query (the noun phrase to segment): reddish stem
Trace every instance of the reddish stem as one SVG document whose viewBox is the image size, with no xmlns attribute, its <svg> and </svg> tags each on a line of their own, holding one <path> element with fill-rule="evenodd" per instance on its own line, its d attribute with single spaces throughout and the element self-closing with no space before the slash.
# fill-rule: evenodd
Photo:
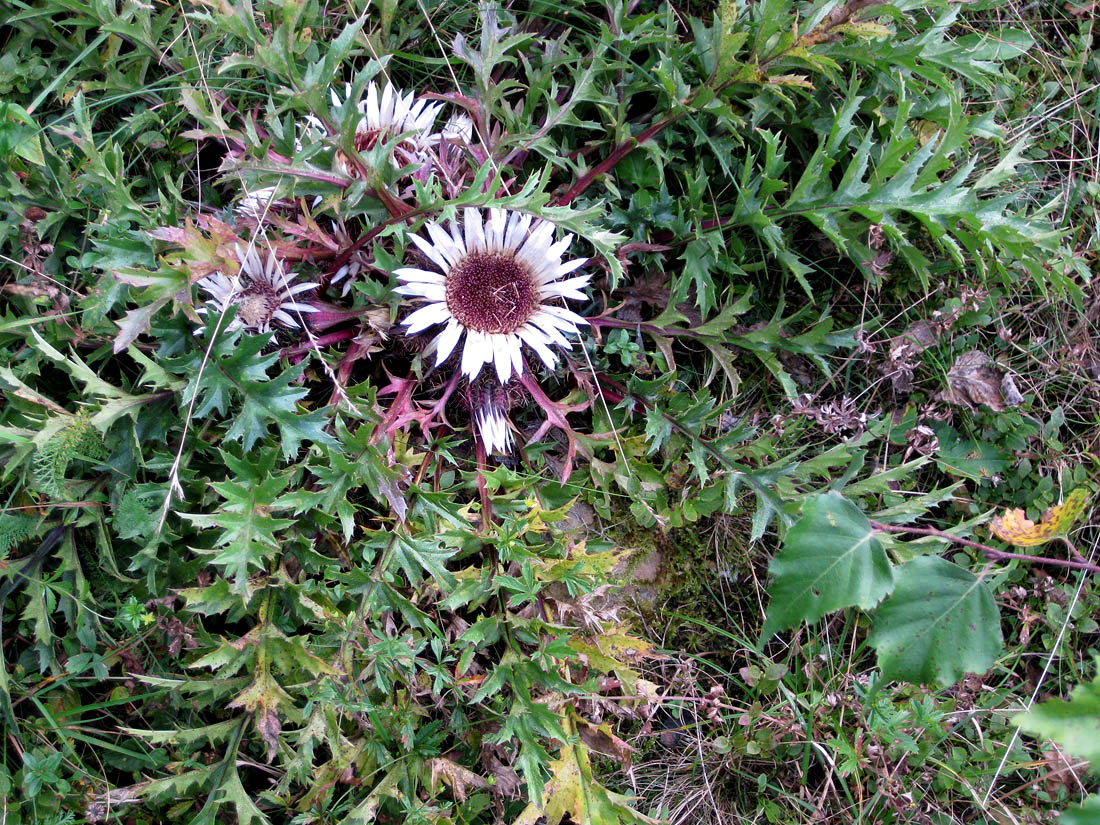
<svg viewBox="0 0 1100 825">
<path fill-rule="evenodd" d="M 1083 561 L 1074 561 L 1041 556 L 1034 556 L 1004 551 L 973 541 L 961 538 L 935 528 L 916 527 L 900 525 L 888 525 L 871 519 L 870 524 L 875 530 L 893 533 L 907 533 L 935 537 L 976 549 L 982 552 L 986 558 L 996 561 L 1013 560 L 1084 570 L 1094 573 L 1100 573 L 1100 566 Z"/>
<path fill-rule="evenodd" d="M 316 337 L 313 341 L 307 341 L 283 350 L 283 356 L 290 357 L 313 351 L 315 349 L 342 341 L 353 337 L 357 334 L 355 330 L 343 330 Z"/>
<path fill-rule="evenodd" d="M 475 437 L 475 451 L 477 467 L 477 487 L 482 508 L 482 518 L 481 529 L 488 533 L 494 524 L 492 503 L 488 490 L 485 476 L 488 466 L 488 459 L 483 441 L 478 433 Z"/>
<path fill-rule="evenodd" d="M 364 311 L 360 309 L 346 309 L 322 303 L 314 304 L 316 311 L 307 315 L 306 320 L 313 329 L 324 329 L 349 320 L 361 319 Z"/>
<path fill-rule="evenodd" d="M 639 135 L 630 137 L 624 141 L 603 160 L 590 170 L 579 178 L 573 186 L 556 200 L 554 205 L 561 206 L 566 206 L 587 189 L 600 176 L 610 171 L 631 152 L 640 145 L 651 139 L 680 118 L 682 114 L 666 116 L 642 131 Z"/>
<path fill-rule="evenodd" d="M 440 399 L 435 403 L 429 412 L 427 420 L 428 425 L 433 421 L 435 417 L 443 411 L 447 402 L 456 389 L 462 374 L 459 370 L 455 371 Z M 425 424 L 425 430 L 427 429 Z"/>
</svg>

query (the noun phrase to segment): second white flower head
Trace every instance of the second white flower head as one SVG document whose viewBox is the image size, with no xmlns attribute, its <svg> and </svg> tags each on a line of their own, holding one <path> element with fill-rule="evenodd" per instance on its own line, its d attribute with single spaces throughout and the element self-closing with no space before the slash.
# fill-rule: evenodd
<svg viewBox="0 0 1100 825">
<path fill-rule="evenodd" d="M 487 363 L 493 364 L 502 385 L 523 371 L 522 346 L 528 345 L 549 369 L 555 367 L 558 359 L 551 346 L 572 349 L 566 335 L 578 335 L 577 326 L 587 324 L 583 317 L 556 303 L 559 299 L 586 300 L 583 289 L 591 279 L 585 275 L 559 280 L 582 266 L 587 259 L 561 260 L 573 239 L 572 233 L 554 243 L 554 224 L 524 213 L 492 208 L 485 217 L 479 208 L 464 209 L 462 226 L 452 221 L 448 231 L 438 224 L 426 222 L 427 239 L 413 233 L 409 238 L 440 271 L 401 267 L 394 273 L 403 284 L 397 292 L 429 301 L 403 320 L 407 335 L 415 335 L 437 324 L 446 324 L 430 346 L 435 349 L 437 366 L 450 356 L 465 332 L 460 369 L 472 381 Z"/>
<path fill-rule="evenodd" d="M 310 282 L 296 282 L 294 275 L 286 271 L 281 261 L 269 250 L 262 255 L 254 245 L 242 246 L 238 244 L 235 249 L 240 268 L 237 274 L 230 276 L 218 271 L 200 280 L 197 285 L 211 296 L 198 312 L 204 315 L 209 309 L 223 314 L 230 305 L 237 305 L 238 313 L 226 330 L 244 329 L 265 334 L 274 325 L 298 328 L 302 313 L 317 312 L 315 305 L 297 300 L 299 295 L 317 289 L 317 284 Z"/>
</svg>

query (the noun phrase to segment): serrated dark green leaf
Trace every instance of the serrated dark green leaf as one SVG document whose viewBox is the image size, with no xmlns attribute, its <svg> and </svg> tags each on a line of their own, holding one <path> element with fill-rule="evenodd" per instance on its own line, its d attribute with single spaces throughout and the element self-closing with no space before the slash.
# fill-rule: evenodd
<svg viewBox="0 0 1100 825">
<path fill-rule="evenodd" d="M 418 584 L 426 574 L 432 576 L 441 589 L 448 590 L 455 585 L 455 579 L 445 566 L 446 561 L 455 554 L 456 549 L 447 547 L 425 538 L 415 538 L 399 534 L 392 550 L 393 559 L 405 574 L 411 584 Z"/>
<path fill-rule="evenodd" d="M 302 442 L 308 440 L 324 445 L 335 445 L 335 440 L 323 429 L 330 421 L 323 411 L 298 413 L 297 402 L 308 394 L 308 388 L 293 385 L 302 375 L 304 364 L 293 366 L 271 379 L 267 370 L 279 360 L 278 352 L 260 355 L 270 339 L 270 335 L 243 335 L 238 331 L 230 334 L 221 333 L 210 349 L 209 359 L 198 353 L 190 359 L 187 368 L 193 376 L 184 393 L 183 401 L 187 404 L 196 393 L 199 399 L 193 414 L 201 419 L 215 412 L 222 416 L 230 411 L 234 401 L 241 403 L 226 434 L 227 439 L 239 441 L 246 452 L 267 434 L 269 426 L 274 423 L 279 430 L 283 457 L 288 460 L 296 455 Z M 213 335 L 213 325 L 207 331 Z"/>
<path fill-rule="evenodd" d="M 328 418 L 323 411 L 297 412 L 297 401 L 308 394 L 308 388 L 291 386 L 300 376 L 305 365 L 298 365 L 269 381 L 251 381 L 240 378 L 238 385 L 244 404 L 226 434 L 227 439 L 240 441 L 244 450 L 250 450 L 255 443 L 266 435 L 270 424 L 274 423 L 279 431 L 283 457 L 288 460 L 296 455 L 303 441 L 310 440 L 318 444 L 331 445 L 335 441 L 323 429 L 328 423 Z"/>
<path fill-rule="evenodd" d="M 273 517 L 272 513 L 281 508 L 275 501 L 290 482 L 290 474 L 272 472 L 278 457 L 273 450 L 243 460 L 223 451 L 222 457 L 234 477 L 233 481 L 216 482 L 210 486 L 226 499 L 218 512 L 213 514 L 179 514 L 199 527 L 220 528 L 212 550 L 201 551 L 212 556 L 212 562 L 224 568 L 227 576 L 233 580 L 237 592 L 244 594 L 251 571 L 264 568 L 268 561 L 278 553 L 281 545 L 277 534 L 294 526 L 294 520 Z"/>
<path fill-rule="evenodd" d="M 769 570 L 774 579 L 768 590 L 770 602 L 761 638 L 762 643 L 779 631 L 793 627 L 802 621 L 816 621 L 829 612 L 853 606 L 869 609 L 878 603 L 893 587 L 893 575 L 891 565 L 867 518 L 856 506 L 838 494 L 832 492 L 807 500 L 802 517 L 790 528 L 782 549 L 772 560 Z"/>
<path fill-rule="evenodd" d="M 125 494 L 113 510 L 112 517 L 114 528 L 119 537 L 126 539 L 147 537 L 154 532 L 157 522 L 157 516 L 142 504 L 141 496 L 134 489 Z"/>
<path fill-rule="evenodd" d="M 926 684 L 952 685 L 965 672 L 983 673 L 991 667 L 1003 647 L 999 612 L 987 585 L 970 571 L 937 556 L 919 556 L 898 568 L 894 593 L 875 611 L 872 631 L 867 642 L 876 649 L 884 681 L 894 679 Z"/>
</svg>

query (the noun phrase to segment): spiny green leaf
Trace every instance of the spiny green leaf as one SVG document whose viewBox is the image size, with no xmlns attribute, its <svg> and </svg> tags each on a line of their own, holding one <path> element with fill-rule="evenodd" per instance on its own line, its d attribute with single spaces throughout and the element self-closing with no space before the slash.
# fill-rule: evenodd
<svg viewBox="0 0 1100 825">
<path fill-rule="evenodd" d="M 246 451 L 267 434 L 269 425 L 274 422 L 280 433 L 283 456 L 288 460 L 297 454 L 302 441 L 309 440 L 319 444 L 333 445 L 336 441 L 323 430 L 329 419 L 323 411 L 298 413 L 297 402 L 308 394 L 308 388 L 290 386 L 300 380 L 305 364 L 294 366 L 272 379 L 267 371 L 279 358 L 278 353 L 260 354 L 270 339 L 269 335 L 242 335 L 241 330 L 220 336 L 211 346 L 209 360 L 198 353 L 190 359 L 186 369 L 193 376 L 184 394 L 184 403 L 189 403 L 193 395 L 201 398 L 194 411 L 195 417 L 207 417 L 213 412 L 225 414 L 235 399 L 240 399 L 241 406 L 226 434 L 227 438 L 240 441 Z"/>
<path fill-rule="evenodd" d="M 215 483 L 211 485 L 226 501 L 216 514 L 179 514 L 197 526 L 221 528 L 212 550 L 202 552 L 212 556 L 213 563 L 223 566 L 238 592 L 244 594 L 251 569 L 263 569 L 268 560 L 278 553 L 281 544 L 275 534 L 294 526 L 294 520 L 273 517 L 272 512 L 279 509 L 275 501 L 290 482 L 290 473 L 273 473 L 272 468 L 277 459 L 273 449 L 245 461 L 223 451 L 222 456 L 227 466 L 234 474 L 236 480 Z"/>
<path fill-rule="evenodd" d="M 442 589 L 448 590 L 455 585 L 455 579 L 445 566 L 446 561 L 456 553 L 457 549 L 444 546 L 428 538 L 414 538 L 410 536 L 398 535 L 392 551 L 393 559 L 408 578 L 410 584 L 418 584 L 426 573 L 431 575 Z"/>
<path fill-rule="evenodd" d="M 154 531 L 158 518 L 143 504 L 141 496 L 134 490 L 130 490 L 122 498 L 113 510 L 112 521 L 115 530 L 118 536 L 125 539 L 146 537 Z"/>
</svg>

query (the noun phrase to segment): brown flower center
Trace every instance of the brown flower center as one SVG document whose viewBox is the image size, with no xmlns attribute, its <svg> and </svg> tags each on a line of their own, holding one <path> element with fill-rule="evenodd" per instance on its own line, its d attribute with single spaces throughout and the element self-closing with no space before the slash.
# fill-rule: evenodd
<svg viewBox="0 0 1100 825">
<path fill-rule="evenodd" d="M 451 269 L 446 278 L 446 303 L 451 314 L 466 328 L 493 334 L 507 334 L 515 332 L 533 315 L 540 303 L 534 276 L 527 267 L 510 255 L 478 252 L 466 256 Z"/>
<path fill-rule="evenodd" d="M 257 284 L 251 284 L 237 297 L 238 316 L 243 323 L 250 327 L 261 327 L 269 322 L 281 303 L 279 296 L 272 290 Z"/>
</svg>

